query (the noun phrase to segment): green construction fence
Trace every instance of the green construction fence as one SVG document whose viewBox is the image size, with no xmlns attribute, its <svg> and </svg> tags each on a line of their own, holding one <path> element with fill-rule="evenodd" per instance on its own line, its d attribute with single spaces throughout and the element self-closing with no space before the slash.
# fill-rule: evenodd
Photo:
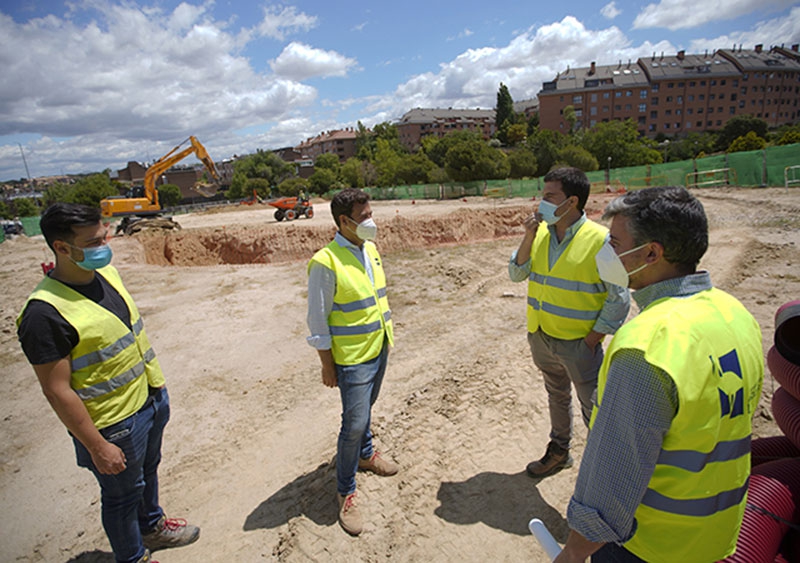
<svg viewBox="0 0 800 563">
<path fill-rule="evenodd" d="M 619 189 L 632 190 L 661 185 L 677 185 L 700 188 L 726 186 L 752 187 L 783 186 L 785 182 L 785 170 L 790 167 L 800 167 L 800 143 L 771 147 L 761 150 L 732 153 L 676 162 L 592 171 L 587 173 L 594 192 Z M 453 199 L 471 196 L 504 197 L 537 197 L 541 192 L 543 183 L 541 178 L 513 179 L 400 186 L 385 188 L 364 188 L 375 200 L 397 199 Z M 795 185 L 800 185 L 800 168 L 794 171 Z"/>
</svg>

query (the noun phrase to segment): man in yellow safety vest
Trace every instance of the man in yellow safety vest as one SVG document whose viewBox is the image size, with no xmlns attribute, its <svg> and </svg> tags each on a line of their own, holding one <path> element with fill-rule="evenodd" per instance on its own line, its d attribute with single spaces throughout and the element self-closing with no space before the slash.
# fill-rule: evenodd
<svg viewBox="0 0 800 563">
<path fill-rule="evenodd" d="M 359 468 L 385 477 L 396 474 L 399 467 L 374 449 L 370 427 L 371 409 L 378 396 L 385 373 L 389 348 L 393 343 L 393 328 L 387 295 L 386 280 L 381 258 L 373 241 L 377 231 L 367 193 L 361 190 L 349 188 L 338 193 L 331 202 L 331 211 L 338 230 L 333 240 L 313 256 L 308 266 L 308 324 L 311 335 L 307 340 L 318 352 L 322 367 L 322 380 L 325 387 L 339 387 L 342 404 L 342 416 L 336 454 L 337 496 L 339 507 L 339 522 L 343 529 L 352 535 L 359 535 L 363 528 L 363 519 L 355 502 L 356 494 L 355 474 Z"/>
<path fill-rule="evenodd" d="M 708 226 L 702 204 L 683 187 L 657 187 L 628 193 L 609 203 L 604 217 L 611 218 L 610 242 L 596 257 L 601 278 L 616 284 L 629 285 L 641 312 L 618 331 L 609 345 L 599 376 L 597 402 L 591 417 L 590 430 L 573 496 L 566 513 L 571 532 L 557 563 L 580 561 L 591 555 L 593 561 L 714 562 L 734 552 L 744 512 L 750 467 L 751 420 L 760 397 L 764 366 L 760 329 L 752 315 L 732 296 L 712 286 L 709 273 L 696 268 L 708 245 Z"/>
<path fill-rule="evenodd" d="M 107 243 L 108 227 L 102 223 L 99 209 L 75 204 L 55 203 L 43 212 L 40 223 L 45 240 L 55 255 L 55 267 L 38 285 L 30 296 L 17 320 L 19 340 L 48 401 L 73 438 L 78 465 L 91 470 L 101 487 L 102 521 L 117 562 L 151 563 L 150 551 L 190 544 L 198 539 L 200 530 L 182 519 L 167 518 L 159 504 L 157 468 L 161 458 L 162 434 L 170 415 L 169 400 L 162 371 L 148 340 L 137 307 L 111 262 L 111 250 Z"/>
</svg>

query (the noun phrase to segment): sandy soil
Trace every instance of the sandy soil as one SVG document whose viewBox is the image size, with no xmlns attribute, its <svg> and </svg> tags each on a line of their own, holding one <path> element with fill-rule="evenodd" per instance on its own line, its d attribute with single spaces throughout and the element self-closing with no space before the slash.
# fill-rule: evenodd
<svg viewBox="0 0 800 563">
<path fill-rule="evenodd" d="M 536 483 L 523 474 L 525 465 L 544 451 L 549 425 L 541 374 L 532 365 L 525 337 L 525 285 L 509 282 L 505 265 L 522 234 L 521 220 L 531 208 L 531 201 L 470 199 L 445 202 L 373 202 L 398 337 L 383 390 L 373 414 L 378 447 L 401 464 L 401 473 L 389 479 L 361 473 L 357 478 L 367 528 L 360 538 L 349 538 L 337 525 L 333 463 L 340 405 L 338 393 L 322 386 L 316 352 L 305 343 L 306 260 L 333 235 L 328 206 L 317 202 L 315 218 L 277 223 L 269 206 L 239 207 L 177 218 L 184 230 L 166 235 L 148 233 L 113 240 L 114 260 L 138 304 L 167 377 L 174 412 L 165 436 L 161 473 L 162 503 L 170 515 L 184 517 L 203 527 L 200 542 L 186 548 L 156 553 L 162 563 L 242 561 L 545 561 L 545 556 L 525 526 L 533 516 L 543 519 L 560 542 L 566 539 L 565 513 L 577 468 Z M 0 426 L 0 562 L 113 562 L 100 522 L 99 492 L 91 474 L 75 465 L 71 441 L 43 397 L 16 340 L 14 318 L 41 275 L 40 262 L 51 259 L 40 236 L 0 243 L 0 353 L 5 383 Z M 772 346 L 773 316 L 778 306 L 800 295 L 800 190 L 699 190 L 711 222 L 711 247 L 703 263 L 717 285 L 738 297 L 762 324 L 764 353 Z M 758 436 L 779 435 L 768 406 L 775 384 L 768 375 L 755 425 Z M 581 458 L 586 432 L 576 415 L 575 456 Z M 588 209 L 595 217 L 609 196 L 593 196 Z"/>
</svg>

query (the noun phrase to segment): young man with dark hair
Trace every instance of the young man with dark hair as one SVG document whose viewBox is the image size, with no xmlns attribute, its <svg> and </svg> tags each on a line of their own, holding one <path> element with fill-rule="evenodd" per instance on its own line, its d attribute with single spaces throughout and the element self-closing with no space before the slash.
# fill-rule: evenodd
<svg viewBox="0 0 800 563">
<path fill-rule="evenodd" d="M 751 421 L 760 397 L 764 365 L 760 328 L 754 318 L 734 297 L 713 287 L 708 272 L 695 270 L 708 245 L 708 226 L 702 204 L 683 187 L 660 187 L 631 192 L 609 203 L 604 218 L 611 218 L 610 241 L 596 259 L 601 278 L 631 288 L 641 313 L 616 332 L 599 373 L 597 403 L 591 415 L 591 428 L 567 516 L 571 532 L 557 563 L 583 561 L 591 555 L 592 562 L 716 562 L 734 553 L 744 512 L 750 467 Z"/>
<path fill-rule="evenodd" d="M 573 462 L 569 452 L 572 429 L 572 385 L 576 390 L 584 423 L 588 425 L 597 383 L 597 374 L 603 359 L 602 340 L 606 334 L 612 334 L 621 326 L 628 314 L 630 303 L 627 289 L 602 281 L 595 266 L 595 256 L 608 237 L 608 229 L 586 218 L 584 210 L 590 191 L 590 184 L 585 174 L 577 168 L 560 168 L 550 171 L 544 178 L 544 190 L 537 211 L 524 220 L 525 234 L 517 251 L 513 253 L 509 265 L 509 276 L 514 283 L 528 280 L 527 326 L 529 344 L 534 363 L 542 373 L 547 394 L 551 425 L 550 438 L 544 457 L 527 465 L 527 473 L 534 478 L 542 478 L 572 466 Z"/>
<path fill-rule="evenodd" d="M 338 193 L 331 202 L 331 211 L 338 230 L 333 241 L 314 255 L 308 266 L 308 324 L 311 335 L 307 340 L 318 352 L 322 367 L 322 380 L 325 387 L 339 387 L 342 404 L 342 416 L 336 454 L 337 497 L 339 505 L 339 523 L 350 535 L 358 535 L 363 530 L 363 520 L 356 504 L 356 473 L 359 468 L 385 477 L 396 474 L 399 467 L 392 461 L 384 458 L 373 448 L 371 428 L 371 408 L 378 396 L 386 369 L 389 348 L 393 343 L 393 328 L 386 290 L 386 281 L 381 258 L 373 242 L 377 229 L 372 217 L 368 194 L 358 189 L 348 188 Z"/>
<path fill-rule="evenodd" d="M 19 340 L 48 401 L 73 438 L 78 465 L 92 471 L 101 487 L 102 521 L 116 560 L 121 563 L 151 562 L 150 551 L 186 545 L 197 540 L 200 530 L 181 519 L 167 519 L 158 502 L 158 469 L 163 431 L 170 415 L 169 400 L 162 371 L 148 340 L 137 307 L 111 262 L 111 250 L 107 243 L 108 227 L 102 224 L 99 209 L 73 204 L 55 203 L 43 212 L 40 223 L 45 240 L 55 255 L 55 267 L 39 284 L 29 298 L 17 320 Z"/>
</svg>

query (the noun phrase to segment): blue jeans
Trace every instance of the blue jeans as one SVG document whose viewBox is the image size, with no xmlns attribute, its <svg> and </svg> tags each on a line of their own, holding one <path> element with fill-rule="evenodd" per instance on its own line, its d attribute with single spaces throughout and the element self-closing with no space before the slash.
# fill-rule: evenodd
<svg viewBox="0 0 800 563">
<path fill-rule="evenodd" d="M 145 549 L 142 540 L 142 534 L 153 530 L 164 513 L 158 503 L 158 481 L 157 470 L 161 457 L 162 434 L 170 416 L 168 391 L 164 387 L 153 391 L 144 405 L 138 412 L 124 420 L 100 431 L 107 440 L 122 449 L 126 458 L 126 469 L 117 475 L 105 475 L 98 472 L 87 449 L 73 436 L 78 465 L 92 471 L 101 487 L 102 521 L 117 562 L 124 563 L 135 562 L 144 555 Z"/>
<path fill-rule="evenodd" d="M 383 347 L 378 357 L 363 363 L 351 366 L 335 365 L 342 404 L 342 421 L 337 446 L 336 466 L 337 478 L 337 490 L 340 495 L 348 495 L 356 491 L 355 477 L 358 467 L 359 458 L 369 459 L 373 455 L 372 434 L 370 429 L 371 419 L 371 408 L 378 396 L 386 369 L 388 352 L 388 345 L 385 341 Z"/>
</svg>

